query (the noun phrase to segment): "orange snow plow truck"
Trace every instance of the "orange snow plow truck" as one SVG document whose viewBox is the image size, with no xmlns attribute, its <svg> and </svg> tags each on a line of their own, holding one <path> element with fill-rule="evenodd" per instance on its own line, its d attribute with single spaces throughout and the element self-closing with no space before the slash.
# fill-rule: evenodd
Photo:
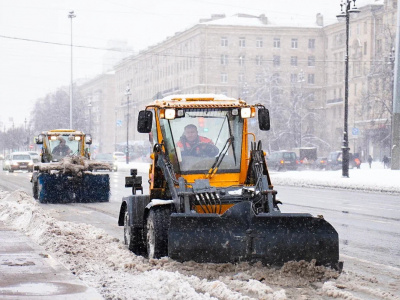
<svg viewBox="0 0 400 300">
<path fill-rule="evenodd" d="M 262 145 L 249 130 L 249 120 L 256 118 L 260 130 L 270 130 L 269 111 L 262 104 L 251 105 L 242 100 L 209 94 L 203 95 L 176 95 L 157 100 L 147 106 L 138 116 L 138 132 L 147 133 L 153 146 L 152 159 L 149 172 L 149 194 L 143 194 L 142 179 L 135 169 L 131 170 L 131 176 L 126 178 L 126 187 L 132 187 L 132 196 L 122 198 L 118 224 L 124 227 L 124 241 L 133 252 L 155 258 L 167 256 L 178 261 L 210 262 L 214 263 L 259 262 L 270 265 L 282 265 L 287 261 L 316 260 L 317 265 L 327 266 L 340 271 L 343 265 L 339 260 L 339 240 L 337 231 L 322 217 L 315 217 L 307 213 L 285 213 L 280 211 L 278 200 L 269 175 Z"/>
</svg>

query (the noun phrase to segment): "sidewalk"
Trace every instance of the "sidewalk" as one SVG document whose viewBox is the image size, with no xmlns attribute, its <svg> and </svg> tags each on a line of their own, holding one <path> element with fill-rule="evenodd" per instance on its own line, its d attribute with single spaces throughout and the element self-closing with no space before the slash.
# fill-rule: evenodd
<svg viewBox="0 0 400 300">
<path fill-rule="evenodd" d="M 52 257 L 42 248 L 34 243 L 26 236 L 22 233 L 7 227 L 4 223 L 0 221 L 0 299 L 52 299 L 59 300 L 64 299 L 66 300 L 73 299 L 91 300 L 104 299 L 94 288 L 90 288 L 86 285 Z"/>
<path fill-rule="evenodd" d="M 349 178 L 342 177 L 342 170 L 330 171 L 332 170 L 312 170 L 290 171 L 283 171 L 277 172 L 269 169 L 270 175 L 273 185 L 286 185 L 291 186 L 314 187 L 342 189 L 355 190 L 370 192 L 383 192 L 387 193 L 400 194 L 400 170 L 384 169 L 382 162 L 373 162 L 370 169 L 367 163 L 362 163 L 360 169 L 349 169 Z M 149 169 L 149 163 L 136 161 L 132 161 L 128 164 L 124 163 L 118 163 L 120 173 L 123 172 L 129 177 L 129 169 L 137 169 L 139 173 L 143 173 L 147 174 Z"/>
<path fill-rule="evenodd" d="M 329 170 L 306 170 L 298 171 L 276 172 L 270 172 L 271 180 L 274 185 L 283 185 L 309 187 L 316 187 L 355 190 L 369 192 L 382 192 L 387 193 L 400 194 L 400 170 L 384 169 L 382 162 L 373 162 L 371 168 L 369 168 L 368 163 L 362 163 L 360 169 L 349 169 L 349 177 L 342 177 L 342 170 L 331 171 Z"/>
</svg>

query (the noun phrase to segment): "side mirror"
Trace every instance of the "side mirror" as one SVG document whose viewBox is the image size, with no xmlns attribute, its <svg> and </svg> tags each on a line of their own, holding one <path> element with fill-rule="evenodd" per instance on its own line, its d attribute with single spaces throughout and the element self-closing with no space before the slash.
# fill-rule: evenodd
<svg viewBox="0 0 400 300">
<path fill-rule="evenodd" d="M 259 129 L 265 131 L 271 130 L 270 129 L 270 121 L 269 110 L 265 108 L 260 108 L 258 111 L 258 115 Z"/>
<path fill-rule="evenodd" d="M 44 136 L 45 135 L 39 134 L 38 137 L 35 137 L 35 143 L 38 144 L 43 144 Z"/>
<path fill-rule="evenodd" d="M 152 117 L 152 112 L 148 110 L 143 110 L 139 112 L 138 120 L 137 129 L 139 133 L 150 133 L 151 131 L 152 125 L 152 121 L 153 115 Z"/>
<path fill-rule="evenodd" d="M 90 145 L 91 143 L 92 145 L 92 138 L 90 134 L 86 134 L 86 144 Z"/>
</svg>

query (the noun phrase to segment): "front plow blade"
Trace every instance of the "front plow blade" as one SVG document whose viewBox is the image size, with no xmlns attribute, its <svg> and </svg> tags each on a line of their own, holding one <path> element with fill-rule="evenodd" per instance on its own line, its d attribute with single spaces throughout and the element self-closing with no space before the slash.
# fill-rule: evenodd
<svg viewBox="0 0 400 300">
<path fill-rule="evenodd" d="M 308 214 L 286 214 L 282 213 L 266 214 L 254 214 L 251 202 L 242 202 L 234 206 L 221 216 L 214 214 L 172 214 L 169 235 L 168 250 L 170 258 L 180 261 L 192 260 L 198 262 L 225 263 L 229 262 L 234 263 L 243 261 L 254 262 L 260 261 L 264 264 L 282 266 L 285 262 L 302 260 L 309 261 L 315 259 L 317 264 L 340 270 L 339 255 L 339 241 L 337 232 L 328 222 L 321 218 L 316 218 Z"/>
</svg>

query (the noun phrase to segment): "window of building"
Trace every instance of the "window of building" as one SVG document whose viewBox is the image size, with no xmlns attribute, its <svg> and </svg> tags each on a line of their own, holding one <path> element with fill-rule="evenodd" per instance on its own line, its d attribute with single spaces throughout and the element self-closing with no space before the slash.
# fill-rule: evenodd
<svg viewBox="0 0 400 300">
<path fill-rule="evenodd" d="M 245 62 L 245 56 L 244 55 L 240 55 L 239 58 L 239 66 L 244 66 Z"/>
<path fill-rule="evenodd" d="M 291 48 L 293 49 L 297 49 L 298 47 L 298 40 L 299 39 L 295 38 L 291 40 Z"/>
<path fill-rule="evenodd" d="M 315 75 L 313 74 L 308 74 L 308 84 L 315 84 Z"/>
<path fill-rule="evenodd" d="M 308 48 L 311 49 L 315 49 L 315 39 L 309 39 L 308 42 Z"/>
<path fill-rule="evenodd" d="M 273 66 L 276 66 L 274 67 L 280 66 L 280 56 L 274 55 L 273 58 Z"/>
<path fill-rule="evenodd" d="M 291 66 L 297 66 L 297 56 L 291 56 Z"/>
<path fill-rule="evenodd" d="M 367 55 L 367 42 L 364 42 L 364 55 Z"/>
<path fill-rule="evenodd" d="M 298 75 L 297 73 L 292 73 L 290 76 L 290 82 L 293 83 L 297 83 L 298 79 L 297 81 Z"/>
<path fill-rule="evenodd" d="M 273 47 L 276 48 L 280 48 L 280 38 L 274 38 L 273 43 Z"/>
<path fill-rule="evenodd" d="M 308 66 L 315 66 L 315 56 L 309 56 L 308 59 Z"/>
<path fill-rule="evenodd" d="M 261 84 L 263 81 L 263 75 L 259 73 L 257 74 L 256 75 L 256 82 L 257 84 Z"/>
<path fill-rule="evenodd" d="M 244 82 L 244 74 L 243 73 L 239 73 L 238 77 L 238 81 L 240 82 Z"/>
<path fill-rule="evenodd" d="M 227 65 L 228 63 L 228 55 L 224 54 L 222 54 L 221 57 L 221 65 Z"/>
<path fill-rule="evenodd" d="M 382 53 L 382 41 L 383 40 L 379 39 L 378 38 L 376 46 L 377 50 L 377 53 Z"/>
<path fill-rule="evenodd" d="M 261 38 L 257 38 L 256 43 L 256 48 L 262 48 L 263 46 L 263 40 Z"/>
<path fill-rule="evenodd" d="M 227 73 L 221 73 L 221 83 L 227 83 L 228 81 L 228 77 Z"/>
<path fill-rule="evenodd" d="M 312 102 L 313 101 L 315 101 L 315 93 L 314 92 L 310 92 L 307 98 L 308 98 L 308 100 Z"/>
<path fill-rule="evenodd" d="M 221 46 L 223 47 L 227 47 L 228 45 L 228 41 L 227 37 L 221 37 Z"/>
<path fill-rule="evenodd" d="M 274 73 L 272 77 L 272 79 L 271 79 L 273 84 L 279 84 L 280 82 L 280 74 L 278 73 Z"/>
<path fill-rule="evenodd" d="M 239 47 L 243 48 L 246 47 L 246 41 L 244 37 L 240 37 L 239 40 Z"/>
<path fill-rule="evenodd" d="M 262 65 L 262 56 L 258 55 L 256 57 L 256 65 L 260 65 L 258 66 Z"/>
</svg>

